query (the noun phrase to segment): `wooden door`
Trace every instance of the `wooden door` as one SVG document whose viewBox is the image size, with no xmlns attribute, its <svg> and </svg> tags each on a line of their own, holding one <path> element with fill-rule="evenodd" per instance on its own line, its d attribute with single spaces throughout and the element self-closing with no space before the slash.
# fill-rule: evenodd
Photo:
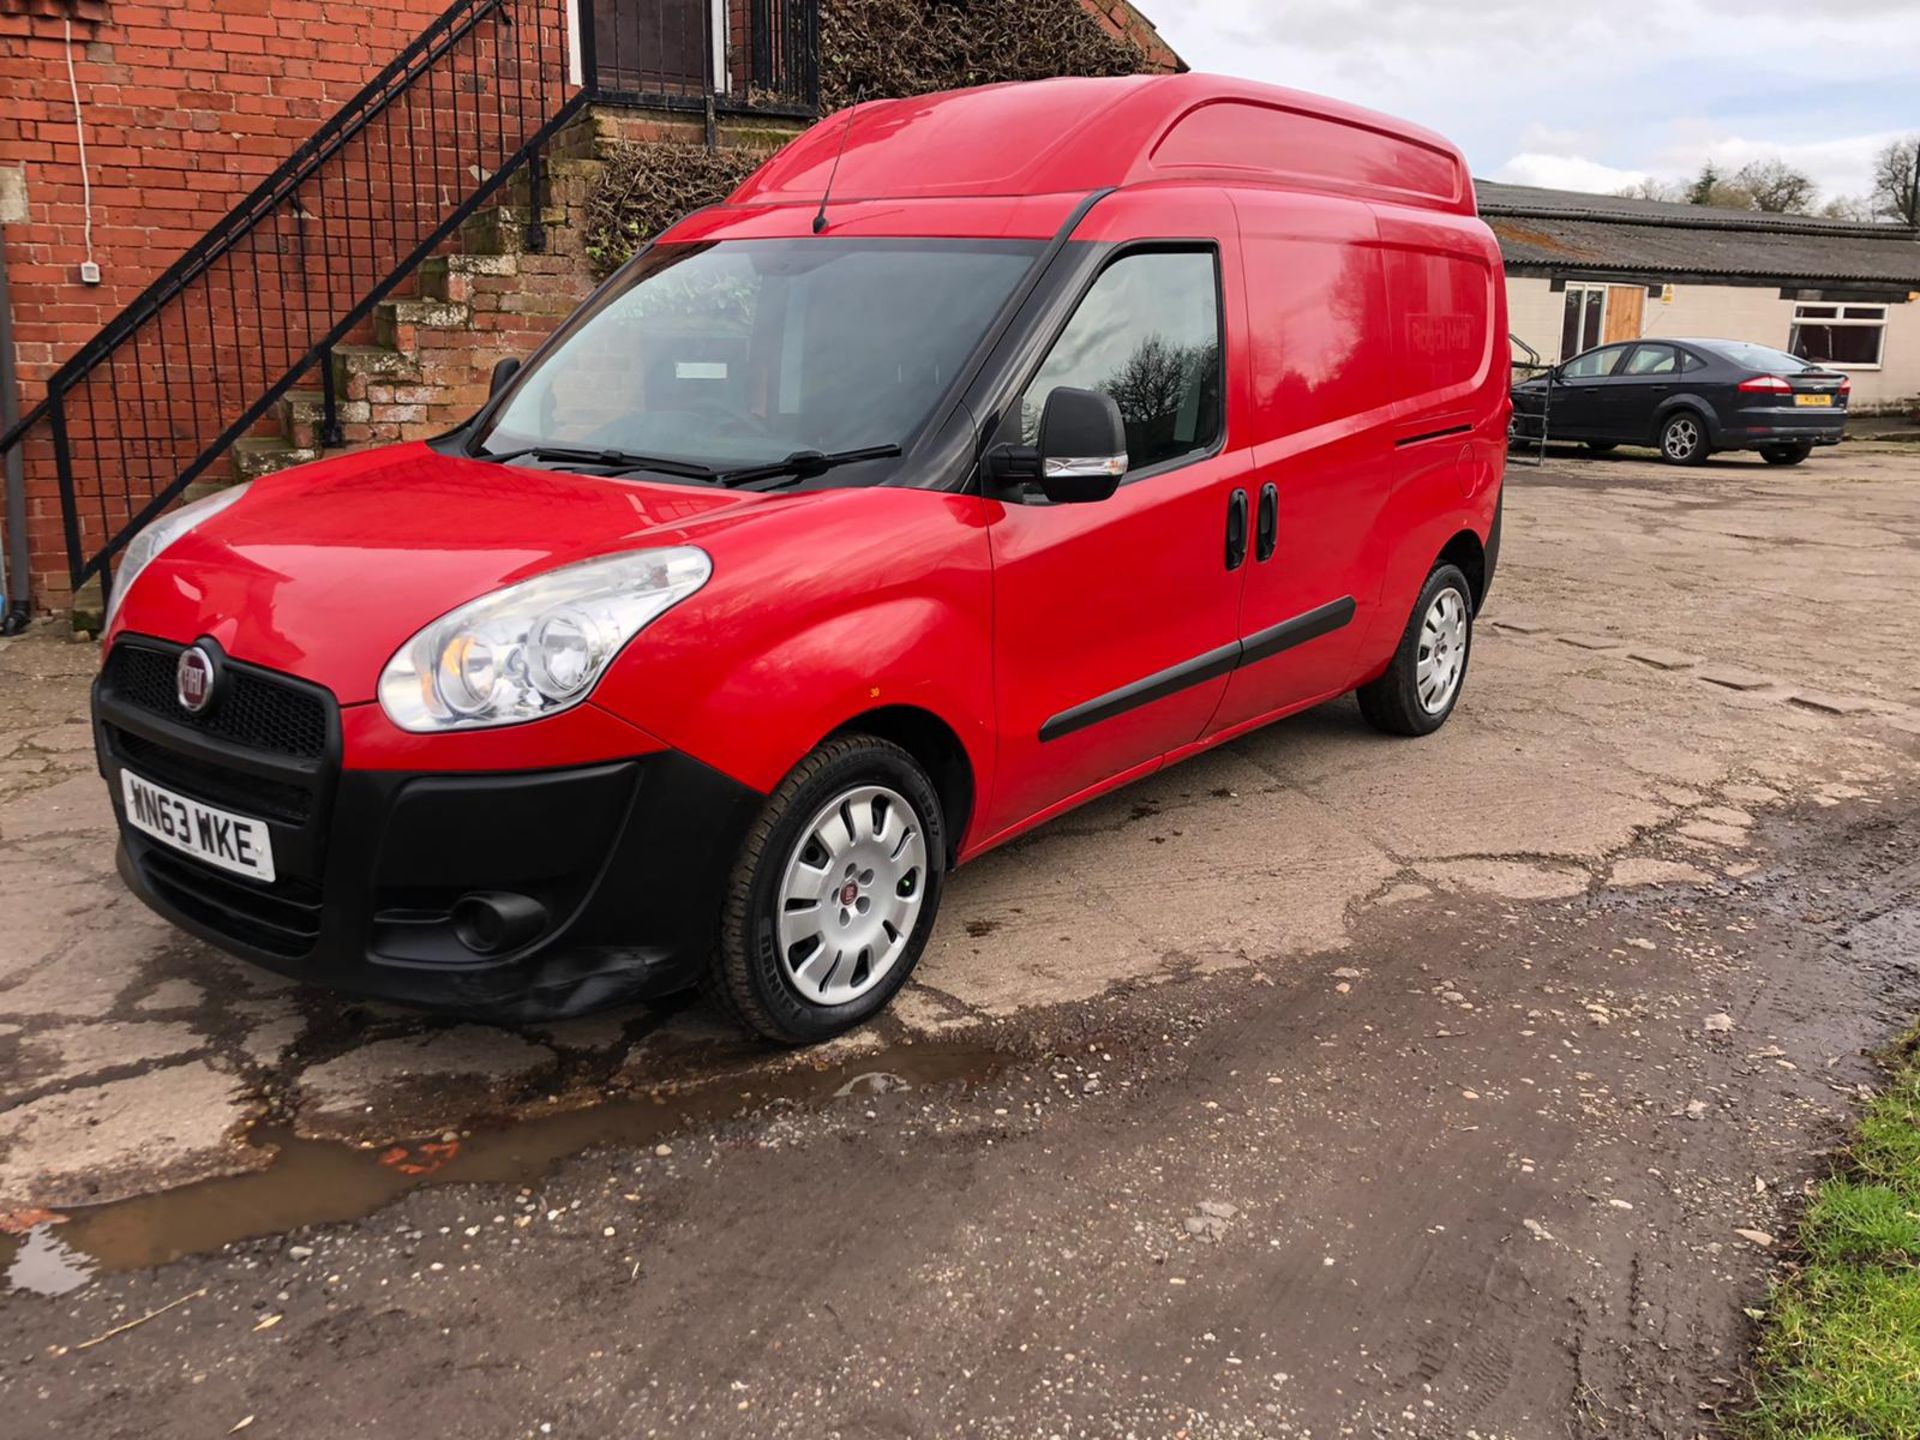
<svg viewBox="0 0 1920 1440">
<path fill-rule="evenodd" d="M 1604 325 L 1603 343 L 1639 339 L 1643 332 L 1645 291 L 1641 286 L 1613 285 L 1608 287 Z"/>
</svg>

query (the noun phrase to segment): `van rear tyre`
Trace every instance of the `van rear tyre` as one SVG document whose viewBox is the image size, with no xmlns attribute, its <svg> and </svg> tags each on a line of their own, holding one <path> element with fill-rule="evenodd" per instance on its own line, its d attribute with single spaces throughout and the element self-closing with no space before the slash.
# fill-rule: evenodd
<svg viewBox="0 0 1920 1440">
<path fill-rule="evenodd" d="M 1447 721 L 1464 686 L 1471 647 L 1473 611 L 1472 591 L 1462 571 L 1451 563 L 1437 566 L 1424 584 L 1392 661 L 1382 675 L 1355 692 L 1364 718 L 1377 730 L 1402 737 L 1431 734 Z"/>
<path fill-rule="evenodd" d="M 743 1026 L 781 1045 L 817 1044 L 856 1027 L 885 1007 L 913 970 L 934 925 L 941 895 L 946 849 L 943 814 L 931 780 L 909 752 L 876 737 L 852 733 L 828 740 L 801 761 L 773 793 L 748 831 L 729 882 L 716 949 L 701 983 L 706 997 Z"/>
</svg>

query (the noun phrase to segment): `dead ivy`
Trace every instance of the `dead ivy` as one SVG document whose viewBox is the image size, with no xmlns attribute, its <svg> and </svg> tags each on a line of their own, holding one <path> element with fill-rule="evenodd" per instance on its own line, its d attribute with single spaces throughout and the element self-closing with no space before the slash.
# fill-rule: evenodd
<svg viewBox="0 0 1920 1440">
<path fill-rule="evenodd" d="M 1136 48 L 1107 34 L 1076 0 L 821 0 L 821 113 L 827 113 L 860 99 L 893 98 L 987 83 L 1068 75 L 1113 76 L 1140 73 L 1149 65 Z M 605 152 L 606 167 L 587 200 L 586 252 L 597 274 L 610 273 L 648 239 L 685 213 L 722 200 L 769 154 L 764 150 L 661 141 L 617 144 Z"/>
<path fill-rule="evenodd" d="M 820 9 L 821 105 L 824 114 L 861 99 L 892 98 L 981 84 L 1065 76 L 1115 76 L 1135 74 L 1148 68 L 1145 56 L 1133 46 L 1111 36 L 1074 0 L 822 0 Z"/>
<path fill-rule="evenodd" d="M 767 150 L 723 146 L 710 151 L 701 145 L 674 141 L 620 142 L 604 152 L 605 167 L 586 200 L 586 252 L 597 274 L 605 275 L 623 263 L 640 245 L 685 214 L 724 198 L 769 155 Z"/>
</svg>

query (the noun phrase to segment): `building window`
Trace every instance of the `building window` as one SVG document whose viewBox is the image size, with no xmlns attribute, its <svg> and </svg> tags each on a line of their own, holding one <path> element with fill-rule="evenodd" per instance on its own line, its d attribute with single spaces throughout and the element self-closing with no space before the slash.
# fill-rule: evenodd
<svg viewBox="0 0 1920 1440">
<path fill-rule="evenodd" d="M 1843 368 L 1878 368 L 1881 363 L 1888 309 L 1887 305 L 1864 305 L 1797 303 L 1788 347 L 1794 355 L 1813 362 Z"/>
<path fill-rule="evenodd" d="M 1559 358 L 1566 361 L 1599 345 L 1603 334 L 1603 319 L 1607 295 L 1607 285 L 1570 283 L 1565 288 L 1562 335 Z"/>
</svg>

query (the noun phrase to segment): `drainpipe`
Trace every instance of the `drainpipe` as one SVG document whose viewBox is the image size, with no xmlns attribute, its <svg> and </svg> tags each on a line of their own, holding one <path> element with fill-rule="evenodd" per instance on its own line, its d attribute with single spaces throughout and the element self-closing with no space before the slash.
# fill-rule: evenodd
<svg viewBox="0 0 1920 1440">
<path fill-rule="evenodd" d="M 5 455 L 5 533 L 7 554 L 0 556 L 0 597 L 4 597 L 4 610 L 0 612 L 0 635 L 13 636 L 23 632 L 30 618 L 28 594 L 29 566 L 23 450 L 24 440 L 15 443 Z M 0 433 L 9 430 L 18 421 L 18 401 L 4 243 L 5 226 L 0 223 Z"/>
</svg>

